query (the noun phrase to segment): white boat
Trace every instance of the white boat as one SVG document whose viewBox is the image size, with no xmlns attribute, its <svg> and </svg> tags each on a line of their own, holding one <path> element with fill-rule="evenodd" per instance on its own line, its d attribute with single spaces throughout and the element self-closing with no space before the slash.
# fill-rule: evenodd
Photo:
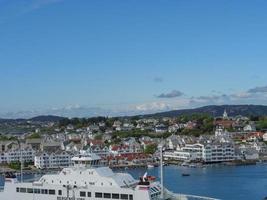
<svg viewBox="0 0 267 200">
<path fill-rule="evenodd" d="M 163 188 L 161 183 L 157 182 L 150 182 L 146 175 L 139 180 L 135 180 L 130 174 L 124 173 L 115 173 L 108 167 L 100 166 L 101 158 L 94 154 L 88 151 L 81 151 L 79 155 L 76 156 L 72 159 L 73 163 L 73 167 L 64 168 L 60 173 L 51 175 L 51 174 L 42 176 L 38 181 L 32 182 L 19 182 L 15 176 L 10 175 L 6 176 L 4 189 L 0 193 L 0 200 L 106 200 L 110 199 L 131 200 L 143 200 L 176 199 L 185 200 L 189 199 L 184 195 L 180 196 L 169 192 Z"/>
<path fill-rule="evenodd" d="M 148 163 L 147 168 L 154 168 L 154 165 L 153 164 L 149 164 Z"/>
</svg>

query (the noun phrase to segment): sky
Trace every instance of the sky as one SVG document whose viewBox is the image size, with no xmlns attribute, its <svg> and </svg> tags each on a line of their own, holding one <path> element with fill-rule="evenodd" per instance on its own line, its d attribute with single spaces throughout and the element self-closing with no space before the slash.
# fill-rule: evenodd
<svg viewBox="0 0 267 200">
<path fill-rule="evenodd" d="M 175 109 L 192 108 L 206 105 L 239 104 L 258 104 L 267 105 L 267 83 L 266 79 L 267 69 L 267 1 L 261 0 L 247 1 L 215 0 L 135 0 L 96 0 L 0 0 L 0 117 L 8 118 L 29 117 L 41 114 L 54 114 L 66 116 L 123 115 L 150 113 Z"/>
</svg>

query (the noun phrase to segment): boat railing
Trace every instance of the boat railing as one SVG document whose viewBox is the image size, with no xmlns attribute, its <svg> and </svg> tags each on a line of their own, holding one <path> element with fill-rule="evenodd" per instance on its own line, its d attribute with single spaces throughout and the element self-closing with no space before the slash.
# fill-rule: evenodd
<svg viewBox="0 0 267 200">
<path fill-rule="evenodd" d="M 34 182 L 33 181 L 33 186 L 43 186 L 43 183 L 41 182 L 36 182 L 38 181 Z"/>
<path fill-rule="evenodd" d="M 219 199 L 208 197 L 201 196 L 191 195 L 184 194 L 174 193 L 165 189 L 165 196 L 166 198 L 164 199 L 175 200 L 219 200 Z"/>
</svg>

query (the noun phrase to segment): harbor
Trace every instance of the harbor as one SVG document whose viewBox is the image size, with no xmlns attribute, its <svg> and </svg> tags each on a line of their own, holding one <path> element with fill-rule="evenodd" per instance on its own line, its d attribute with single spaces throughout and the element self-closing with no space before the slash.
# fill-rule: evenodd
<svg viewBox="0 0 267 200">
<path fill-rule="evenodd" d="M 85 197 L 92 197 L 92 194 L 95 198 L 104 199 L 117 199 L 130 200 L 139 199 L 162 200 L 188 200 L 192 199 L 207 200 L 219 200 L 214 198 L 201 196 L 181 194 L 169 191 L 164 185 L 164 175 L 162 149 L 161 147 L 160 162 L 160 181 L 158 181 L 156 176 L 148 175 L 147 171 L 142 175 L 135 179 L 130 173 L 125 170 L 124 172 L 114 172 L 108 167 L 103 166 L 101 163 L 101 158 L 89 150 L 85 151 L 80 151 L 80 153 L 72 158 L 73 166 L 63 169 L 57 173 L 46 174 L 39 177 L 25 178 L 23 173 L 23 169 L 22 167 L 20 177 L 11 172 L 6 172 L 3 177 L 3 186 L 0 195 L 1 199 L 5 200 L 21 198 L 29 199 L 37 197 L 39 199 L 50 199 L 85 200 Z M 75 198 L 78 194 L 80 198 Z M 70 191 L 72 191 L 72 195 L 70 195 Z"/>
<path fill-rule="evenodd" d="M 180 196 L 182 199 L 183 194 L 193 194 L 196 196 L 190 195 L 186 196 L 194 199 L 193 197 L 206 196 L 213 198 L 224 200 L 242 200 L 246 199 L 251 200 L 263 200 L 267 195 L 266 189 L 267 187 L 267 166 L 264 164 L 256 164 L 258 165 L 235 166 L 217 165 L 201 168 L 194 168 L 171 165 L 164 167 L 164 183 L 169 190 L 177 194 L 181 194 Z M 148 169 L 144 167 L 137 168 L 131 168 L 127 169 L 119 168 L 114 170 L 118 172 L 126 172 L 131 174 L 135 179 L 141 176 L 147 171 L 149 175 L 156 176 L 159 181 L 160 168 L 156 167 Z M 41 174 L 24 174 L 24 181 L 31 181 L 40 178 Z M 187 173 L 191 175 L 188 177 L 183 177 L 181 173 Z M 0 185 L 3 185 L 3 180 L 1 178 Z"/>
</svg>

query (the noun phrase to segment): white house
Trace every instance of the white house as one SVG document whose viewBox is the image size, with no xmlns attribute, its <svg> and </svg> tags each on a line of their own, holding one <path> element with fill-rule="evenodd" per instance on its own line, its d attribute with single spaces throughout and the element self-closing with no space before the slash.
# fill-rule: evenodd
<svg viewBox="0 0 267 200">
<path fill-rule="evenodd" d="M 231 161 L 235 159 L 235 152 L 234 145 L 231 143 L 226 142 L 224 143 L 217 143 L 207 144 L 203 146 L 203 153 L 202 158 L 204 162 L 222 162 Z"/>
<path fill-rule="evenodd" d="M 37 154 L 36 155 L 34 159 L 34 163 L 35 167 L 41 169 L 58 168 L 62 168 L 67 167 L 71 165 L 71 159 L 73 156 L 65 151 L 60 151 L 61 150 L 52 153 L 44 152 L 40 152 Z"/>
<path fill-rule="evenodd" d="M 246 132 L 256 131 L 255 125 L 251 124 L 249 124 L 247 125 L 242 129 Z"/>
<path fill-rule="evenodd" d="M 193 144 L 188 144 L 183 147 L 179 150 L 174 151 L 170 153 L 171 152 L 167 152 L 164 156 L 165 159 L 186 160 L 187 161 L 197 160 L 201 160 L 208 163 L 218 162 L 222 162 L 231 161 L 235 159 L 235 152 L 234 145 L 231 143 L 226 142 L 222 143 L 215 143 L 199 144 L 201 143 Z"/>
<path fill-rule="evenodd" d="M 196 160 L 195 155 L 194 153 L 186 152 L 182 150 L 175 150 L 177 151 L 169 152 L 167 151 L 163 153 L 164 160 L 172 160 L 185 161 Z"/>
<path fill-rule="evenodd" d="M 223 128 L 225 127 L 221 126 L 217 126 L 215 132 L 215 137 L 229 137 L 230 135 L 228 131 Z"/>
<path fill-rule="evenodd" d="M 158 125 L 156 125 L 155 128 L 155 132 L 158 133 L 164 133 L 168 131 L 168 127 L 162 124 Z"/>
<path fill-rule="evenodd" d="M 265 141 L 266 143 L 267 139 L 267 133 L 266 133 L 264 134 L 263 135 L 263 141 Z"/>
<path fill-rule="evenodd" d="M 8 150 L 10 151 L 3 152 L 1 153 L 0 158 L 0 163 L 5 163 L 20 162 L 22 158 L 23 162 L 33 162 L 34 160 L 35 152 L 32 148 L 26 147 L 27 148 L 19 149 L 21 148 L 14 149 Z"/>
</svg>

